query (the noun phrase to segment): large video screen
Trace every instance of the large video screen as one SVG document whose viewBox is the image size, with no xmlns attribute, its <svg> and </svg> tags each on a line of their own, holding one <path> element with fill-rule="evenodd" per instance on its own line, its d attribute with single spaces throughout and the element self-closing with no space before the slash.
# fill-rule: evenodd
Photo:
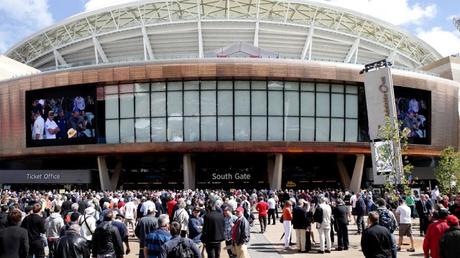
<svg viewBox="0 0 460 258">
<path fill-rule="evenodd" d="M 410 130 L 409 139 L 409 143 L 416 144 L 430 144 L 431 132 L 431 92 L 422 90 L 399 87 L 394 87 L 396 106 L 399 121 L 401 122 L 401 130 L 408 127 Z"/>
<path fill-rule="evenodd" d="M 97 116 L 96 107 L 96 86 L 81 86 L 53 88 L 26 92 L 26 105 L 27 147 L 54 145 L 83 144 L 96 143 L 96 120 Z"/>
</svg>

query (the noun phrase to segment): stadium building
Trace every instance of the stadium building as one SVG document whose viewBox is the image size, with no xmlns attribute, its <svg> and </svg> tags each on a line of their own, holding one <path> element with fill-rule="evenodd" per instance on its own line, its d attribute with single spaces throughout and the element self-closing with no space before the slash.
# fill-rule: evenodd
<svg viewBox="0 0 460 258">
<path fill-rule="evenodd" d="M 392 69 L 398 115 L 404 126 L 412 129 L 408 154 L 415 168 L 414 181 L 419 187 L 429 185 L 434 178 L 433 169 L 440 150 L 449 145 L 458 147 L 459 121 L 458 109 L 459 59 L 454 57 L 444 58 L 425 42 L 390 24 L 357 12 L 311 1 L 237 0 L 166 1 L 159 0 L 135 2 L 79 14 L 36 33 L 18 43 L 6 52 L 7 62 L 19 62 L 30 67 L 0 82 L 0 183 L 5 187 L 70 187 L 76 185 L 101 189 L 132 188 L 300 188 L 322 186 L 342 187 L 353 190 L 374 184 L 368 132 L 367 112 L 363 76 L 359 73 L 364 64 L 387 58 L 393 65 Z"/>
</svg>

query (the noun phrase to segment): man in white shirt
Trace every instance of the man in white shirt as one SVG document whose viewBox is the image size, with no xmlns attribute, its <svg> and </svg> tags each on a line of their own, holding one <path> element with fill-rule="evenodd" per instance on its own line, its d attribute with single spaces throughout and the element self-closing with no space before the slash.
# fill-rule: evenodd
<svg viewBox="0 0 460 258">
<path fill-rule="evenodd" d="M 408 236 L 410 239 L 411 244 L 411 248 L 406 250 L 409 252 L 413 252 L 415 251 L 414 246 L 414 242 L 411 229 L 411 210 L 406 204 L 405 200 L 401 199 L 400 198 L 398 207 L 396 210 L 396 214 L 399 218 L 399 244 L 398 251 L 400 251 L 403 240 L 404 235 Z"/>
<path fill-rule="evenodd" d="M 139 211 L 143 213 L 143 216 L 147 216 L 149 208 L 151 210 L 156 210 L 156 206 L 154 202 L 152 200 L 152 196 L 149 196 L 147 201 L 144 202 L 141 207 Z"/>
<path fill-rule="evenodd" d="M 268 198 L 267 202 L 269 206 L 268 213 L 268 224 L 270 224 L 271 217 L 273 219 L 273 223 L 271 224 L 275 225 L 276 223 L 275 214 L 276 206 L 276 202 L 273 194 L 271 194 L 269 200 Z"/>
<path fill-rule="evenodd" d="M 134 202 L 134 201 L 130 199 L 122 208 L 122 212 L 125 218 L 124 222 L 129 232 L 129 225 L 131 225 L 132 231 L 133 233 L 135 229 L 136 214 L 137 206 Z"/>
<path fill-rule="evenodd" d="M 34 127 L 33 126 L 34 135 L 33 135 L 35 140 L 43 140 L 44 124 L 44 120 L 41 115 L 39 110 L 33 115 L 35 116 Z"/>
<path fill-rule="evenodd" d="M 331 230 L 331 224 L 332 210 L 328 199 L 324 197 L 323 197 L 318 201 L 320 202 L 319 206 L 322 210 L 323 215 L 322 222 L 317 226 L 319 234 L 320 240 L 320 249 L 319 253 L 330 253 L 332 248 L 330 232 Z M 325 245 L 327 245 L 327 249 L 325 251 Z"/>
<path fill-rule="evenodd" d="M 56 135 L 60 130 L 58 126 L 54 120 L 54 113 L 53 111 L 49 111 L 48 113 L 48 117 L 45 123 L 45 133 L 46 139 L 56 139 Z"/>
</svg>

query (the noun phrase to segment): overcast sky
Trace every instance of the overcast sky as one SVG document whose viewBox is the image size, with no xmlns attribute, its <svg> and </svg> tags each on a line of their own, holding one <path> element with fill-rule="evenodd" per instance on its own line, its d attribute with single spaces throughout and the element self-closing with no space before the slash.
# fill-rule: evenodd
<svg viewBox="0 0 460 258">
<path fill-rule="evenodd" d="M 376 17 L 396 25 L 419 37 L 431 45 L 444 56 L 460 53 L 460 34 L 453 25 L 452 18 L 460 15 L 460 0 L 440 0 L 436 1 L 430 0 L 315 0 L 351 9 Z M 84 11 L 97 9 L 111 5 L 130 2 L 134 0 L 0 0 L 0 53 L 4 52 L 16 43 L 31 34 L 56 22 Z"/>
</svg>

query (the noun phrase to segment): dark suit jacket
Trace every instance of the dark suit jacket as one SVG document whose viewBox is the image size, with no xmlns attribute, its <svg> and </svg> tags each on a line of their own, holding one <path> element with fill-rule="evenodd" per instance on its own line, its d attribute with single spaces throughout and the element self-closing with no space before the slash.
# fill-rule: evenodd
<svg viewBox="0 0 460 258">
<path fill-rule="evenodd" d="M 222 213 L 216 210 L 214 210 L 209 212 L 204 216 L 204 220 L 202 232 L 201 241 L 204 243 L 216 243 L 225 240 L 224 234 L 224 230 L 225 224 L 224 217 Z"/>
<path fill-rule="evenodd" d="M 388 229 L 382 226 L 375 224 L 368 228 L 364 231 L 361 240 L 361 246 L 363 254 L 367 258 L 387 258 L 392 257 L 392 246 L 393 244 L 391 234 Z"/>
<path fill-rule="evenodd" d="M 333 213 L 335 221 L 340 224 L 348 224 L 348 208 L 344 205 L 338 205 L 333 209 Z"/>
<path fill-rule="evenodd" d="M 28 233 L 25 229 L 18 226 L 10 226 L 1 230 L 0 231 L 0 258 L 26 258 L 29 250 L 29 246 Z"/>
<path fill-rule="evenodd" d="M 421 200 L 418 200 L 415 204 L 417 212 L 419 216 L 423 216 L 424 214 L 423 211 L 423 206 Z M 431 212 L 432 206 L 431 201 L 427 201 L 425 202 L 426 210 L 429 212 L 426 214 L 425 215 L 427 215 Z"/>
</svg>

